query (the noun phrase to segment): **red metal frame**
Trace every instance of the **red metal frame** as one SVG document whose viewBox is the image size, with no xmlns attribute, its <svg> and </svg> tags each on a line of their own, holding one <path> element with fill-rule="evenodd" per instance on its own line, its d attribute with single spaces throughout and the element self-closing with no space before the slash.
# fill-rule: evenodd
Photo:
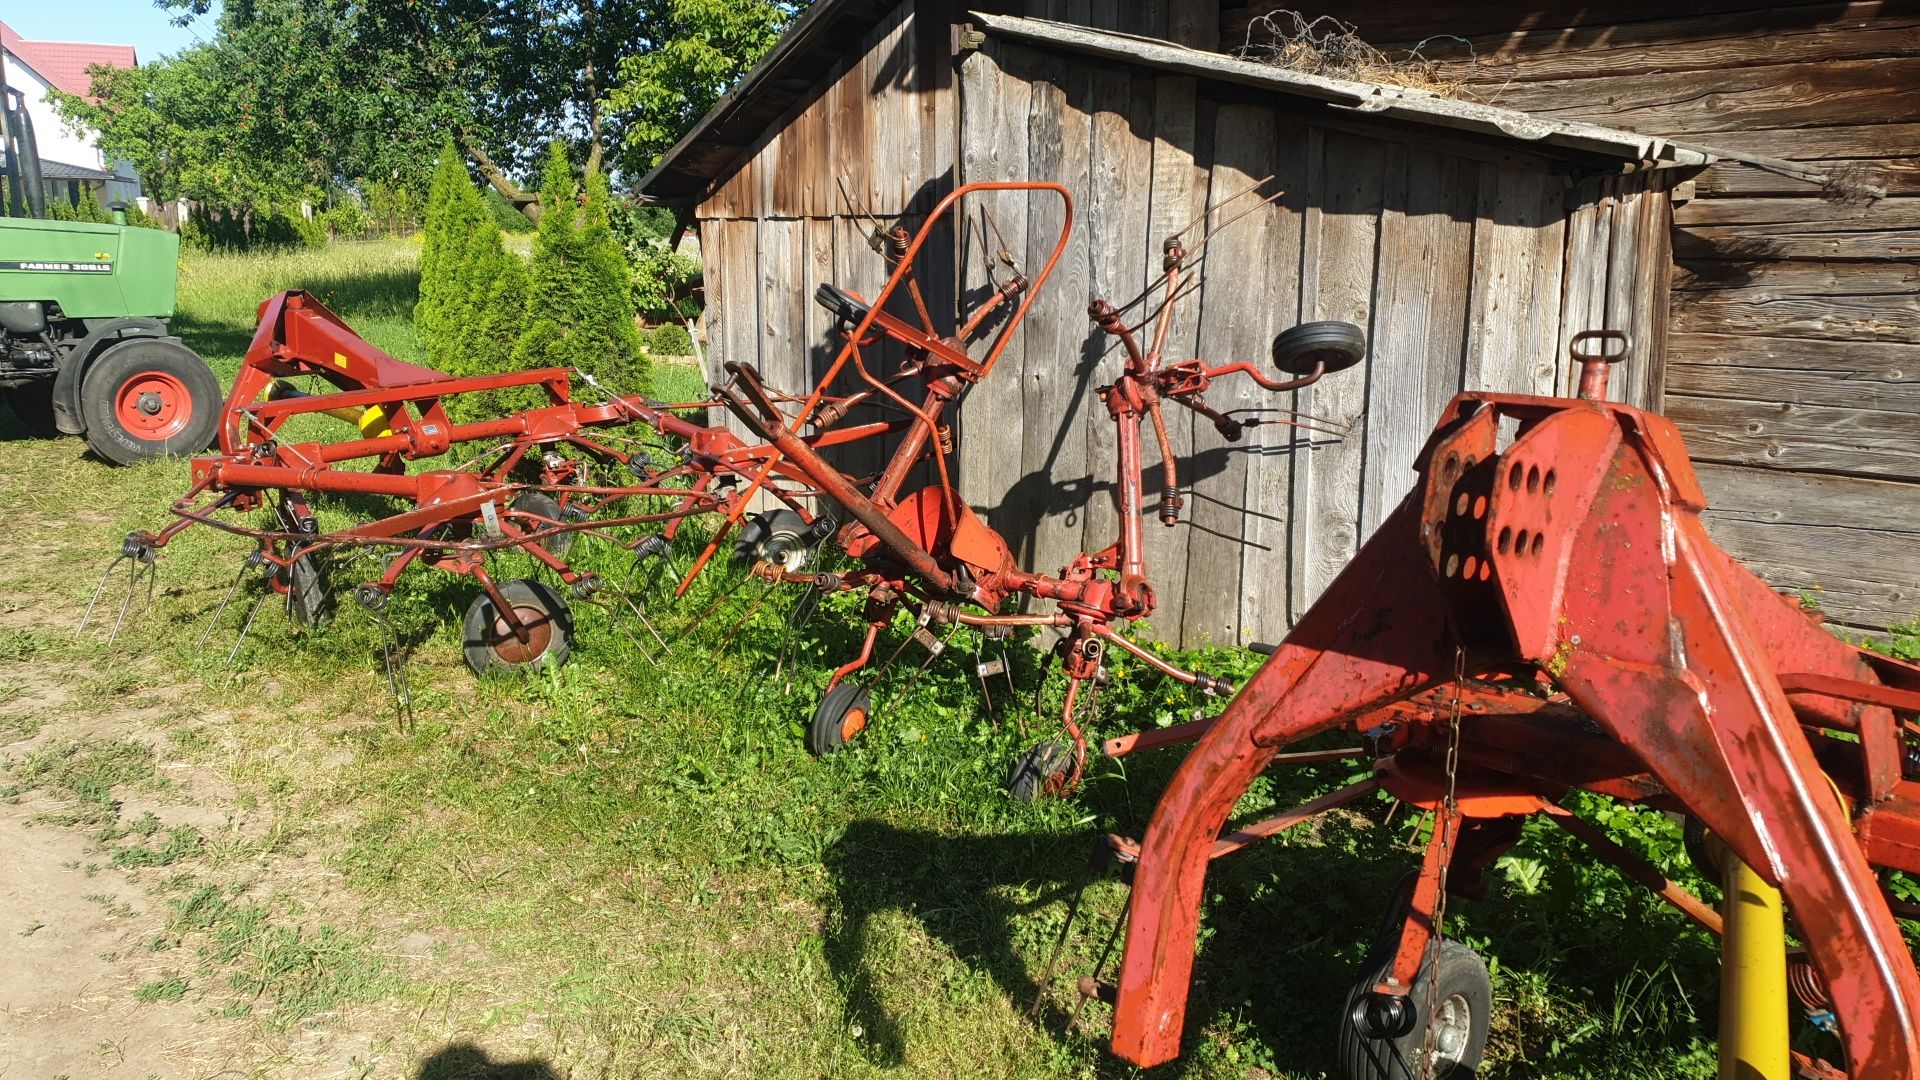
<svg viewBox="0 0 1920 1080">
<path fill-rule="evenodd" d="M 1713 545 L 1698 518 L 1706 503 L 1676 429 L 1664 417 L 1604 401 L 1607 357 L 1585 357 L 1585 401 L 1469 392 L 1455 397 L 1416 463 L 1421 481 L 1218 718 L 1206 726 L 1161 798 L 1137 855 L 1111 1041 L 1117 1055 L 1146 1067 L 1178 1055 L 1205 873 L 1228 815 L 1251 781 L 1290 744 L 1332 728 L 1373 729 L 1391 722 L 1399 735 L 1375 773 L 1381 785 L 1413 803 L 1437 808 L 1436 752 L 1455 701 L 1463 701 L 1457 818 L 1497 819 L 1542 810 L 1589 842 L 1596 839 L 1553 803 L 1574 785 L 1691 814 L 1782 891 L 1833 1002 L 1855 1077 L 1920 1077 L 1920 982 L 1874 871 L 1920 866 L 1920 786 L 1901 775 L 1907 732 L 1888 709 L 1914 706 L 1920 668 L 1865 654 L 1840 640 Z M 1425 953 L 1445 820 L 1437 828 L 1394 968 L 1377 991 L 1404 993 Z M 1719 920 L 1645 864 L 1627 870 L 1706 926 Z M 1518 430 L 1508 445 L 1502 421 Z"/>
</svg>

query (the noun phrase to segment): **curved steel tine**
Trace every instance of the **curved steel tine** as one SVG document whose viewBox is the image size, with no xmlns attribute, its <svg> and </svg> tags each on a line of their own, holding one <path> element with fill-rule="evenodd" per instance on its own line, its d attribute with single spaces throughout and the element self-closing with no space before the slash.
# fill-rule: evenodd
<svg viewBox="0 0 1920 1080">
<path fill-rule="evenodd" d="M 98 581 L 96 588 L 75 631 L 76 634 L 83 633 L 91 619 L 100 598 L 103 594 L 108 581 L 121 562 L 132 558 L 124 552 L 110 562 Z"/>
<path fill-rule="evenodd" d="M 229 667 L 233 666 L 256 618 L 268 600 L 274 594 L 269 589 L 257 599 L 252 606 L 242 626 L 226 661 Z"/>
<path fill-rule="evenodd" d="M 247 573 L 253 566 L 254 556 L 250 554 L 248 559 L 236 573 L 228 589 L 208 620 L 196 642 L 195 650 L 204 649 L 213 630 L 218 624 L 226 609 L 237 592 Z"/>
<path fill-rule="evenodd" d="M 1045 998 L 1046 991 L 1056 977 L 1058 965 L 1073 926 L 1080 912 L 1086 891 L 1091 885 L 1096 872 L 1104 867 L 1109 860 L 1110 849 L 1103 838 L 1096 842 L 1094 853 L 1082 869 L 1077 887 L 1068 903 L 1067 913 L 1042 971 L 1034 1000 L 1028 1011 L 1029 1018 L 1036 1017 Z"/>
<path fill-rule="evenodd" d="M 656 667 L 661 667 L 658 659 L 637 636 L 628 630 L 618 609 L 608 602 L 592 597 L 579 597 L 580 601 L 598 607 L 607 613 L 609 624 L 620 634 L 629 641 L 647 662 Z M 635 612 L 636 617 L 651 631 L 651 626 L 627 600 L 628 607 Z M 655 632 L 654 636 L 658 641 L 659 635 Z"/>
<path fill-rule="evenodd" d="M 1096 985 L 1126 924 L 1130 905 L 1121 910 L 1097 959 L 1091 981 Z M 1066 1030 L 1070 1034 L 1076 1025 L 1089 996 L 1082 993 L 1070 1018 Z"/>
<path fill-rule="evenodd" d="M 927 657 L 909 679 L 905 686 L 894 692 L 894 697 L 902 697 L 913 688 L 935 660 L 942 655 L 962 625 L 956 622 L 944 637 L 929 645 L 917 634 L 908 641 L 920 641 L 928 650 Z"/>
<path fill-rule="evenodd" d="M 404 654 L 400 650 L 397 636 L 388 620 L 380 613 L 371 613 L 382 632 L 381 658 L 388 685 L 396 706 L 396 722 L 402 732 L 411 732 L 415 726 L 411 702 L 410 681 L 407 674 Z"/>
<path fill-rule="evenodd" d="M 150 610 L 157 580 L 157 567 L 150 558 L 137 558 L 130 558 L 130 569 L 128 593 L 121 606 L 113 628 L 105 644 L 111 649 L 125 624 L 133 601 L 137 595 L 140 579 L 144 574 L 148 585 L 146 606 L 143 611 Z"/>
<path fill-rule="evenodd" d="M 778 582 L 769 581 L 766 586 L 735 622 L 716 649 L 717 653 L 724 654 L 747 623 L 777 588 Z"/>
<path fill-rule="evenodd" d="M 782 676 L 786 662 L 790 658 L 796 632 L 810 623 L 818 609 L 820 599 L 823 594 L 817 583 L 810 581 L 797 599 L 786 620 L 786 629 L 779 648 L 776 652 L 776 664 L 772 676 L 776 681 Z"/>
</svg>

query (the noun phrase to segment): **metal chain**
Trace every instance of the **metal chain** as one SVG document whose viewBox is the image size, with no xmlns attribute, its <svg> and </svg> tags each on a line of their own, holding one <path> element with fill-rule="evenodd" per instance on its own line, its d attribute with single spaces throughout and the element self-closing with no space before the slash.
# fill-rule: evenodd
<svg viewBox="0 0 1920 1080">
<path fill-rule="evenodd" d="M 1452 851 L 1452 833 L 1457 812 L 1456 791 L 1462 707 L 1462 687 L 1465 677 L 1465 650 L 1456 645 L 1453 690 L 1449 703 L 1448 742 L 1444 763 L 1444 793 L 1440 811 L 1436 814 L 1434 827 L 1439 830 L 1440 860 L 1427 963 L 1426 1020 L 1423 1036 L 1421 1080 L 1434 1080 L 1437 1073 L 1434 1039 L 1439 1001 L 1439 954 L 1444 935 L 1448 880 Z"/>
</svg>

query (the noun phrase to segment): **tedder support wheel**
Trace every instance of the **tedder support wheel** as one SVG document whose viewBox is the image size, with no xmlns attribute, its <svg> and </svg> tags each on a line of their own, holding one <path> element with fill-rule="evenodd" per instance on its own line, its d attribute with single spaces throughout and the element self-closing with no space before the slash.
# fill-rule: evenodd
<svg viewBox="0 0 1920 1080">
<path fill-rule="evenodd" d="M 52 382 L 41 381 L 0 391 L 0 397 L 29 434 L 40 437 L 51 437 L 59 434 L 54 415 L 52 399 Z"/>
<path fill-rule="evenodd" d="M 570 609 L 557 593 L 540 580 L 518 579 L 501 582 L 497 589 L 527 632 L 527 641 L 520 640 L 484 591 L 467 609 L 464 624 L 464 655 L 477 676 L 495 667 L 540 670 L 564 664 L 569 656 L 573 626 Z"/>
<path fill-rule="evenodd" d="M 302 627 L 317 628 L 330 621 L 332 614 L 332 600 L 325 571 L 316 554 L 310 553 L 298 557 L 284 573 L 290 613 L 296 623 Z"/>
<path fill-rule="evenodd" d="M 1024 803 L 1034 803 L 1041 799 L 1059 794 L 1067 784 L 1073 764 L 1073 753 L 1070 747 L 1061 742 L 1049 740 L 1036 744 L 1015 760 L 1009 775 L 1008 790 L 1015 799 Z"/>
<path fill-rule="evenodd" d="M 129 339 L 107 347 L 88 367 L 81 384 L 80 404 L 87 442 L 97 455 L 115 464 L 127 465 L 154 458 L 188 456 L 206 450 L 215 433 L 221 404 L 220 384 L 203 359 L 183 346 L 159 339 Z"/>
<path fill-rule="evenodd" d="M 809 732 L 808 748 L 816 756 L 823 756 L 841 749 L 865 728 L 870 718 L 871 694 L 866 688 L 852 681 L 845 681 L 834 687 L 825 694 L 816 709 Z"/>
<path fill-rule="evenodd" d="M 1402 1017 L 1397 1035 L 1383 1035 L 1378 1028 L 1395 1026 L 1366 1014 L 1379 1006 L 1369 999 L 1369 992 L 1391 963 L 1390 954 L 1383 962 L 1369 964 L 1349 992 L 1340 1026 L 1338 1051 L 1343 1075 L 1350 1080 L 1423 1080 L 1430 1001 L 1434 1018 L 1431 1049 L 1434 1080 L 1467 1080 L 1477 1074 L 1489 1031 L 1491 1004 L 1490 976 L 1484 960 L 1463 942 L 1441 939 L 1435 962 L 1424 966 L 1401 1007 L 1411 1013 L 1410 1024 Z M 1429 989 L 1432 979 L 1438 979 L 1437 992 Z"/>
<path fill-rule="evenodd" d="M 1273 344 L 1272 357 L 1277 368 L 1286 373 L 1298 376 L 1309 375 L 1318 364 L 1327 375 L 1358 365 L 1366 354 L 1366 335 L 1360 327 L 1344 321 L 1319 321 L 1296 325 L 1277 336 Z"/>
<path fill-rule="evenodd" d="M 511 509 L 556 522 L 567 522 L 568 518 L 556 500 L 542 492 L 524 492 L 511 501 Z M 560 532 L 537 541 L 540 546 L 556 558 L 564 558 L 573 545 L 576 535 L 572 532 Z M 553 527 L 543 523 L 528 523 L 522 526 L 530 531 Z"/>
</svg>

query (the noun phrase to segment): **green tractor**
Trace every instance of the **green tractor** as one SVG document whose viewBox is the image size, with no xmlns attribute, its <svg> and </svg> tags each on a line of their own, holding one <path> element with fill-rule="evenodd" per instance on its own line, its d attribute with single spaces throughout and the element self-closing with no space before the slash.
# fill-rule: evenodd
<svg viewBox="0 0 1920 1080">
<path fill-rule="evenodd" d="M 179 237 L 172 232 L 114 224 L 49 220 L 32 126 L 20 94 L 0 83 L 0 183 L 4 181 L 10 217 L 0 217 L 0 399 L 34 433 L 81 435 L 100 458 L 122 465 L 158 457 L 191 455 L 207 448 L 215 432 L 221 403 L 220 384 L 208 365 L 167 328 L 175 301 Z"/>
</svg>

